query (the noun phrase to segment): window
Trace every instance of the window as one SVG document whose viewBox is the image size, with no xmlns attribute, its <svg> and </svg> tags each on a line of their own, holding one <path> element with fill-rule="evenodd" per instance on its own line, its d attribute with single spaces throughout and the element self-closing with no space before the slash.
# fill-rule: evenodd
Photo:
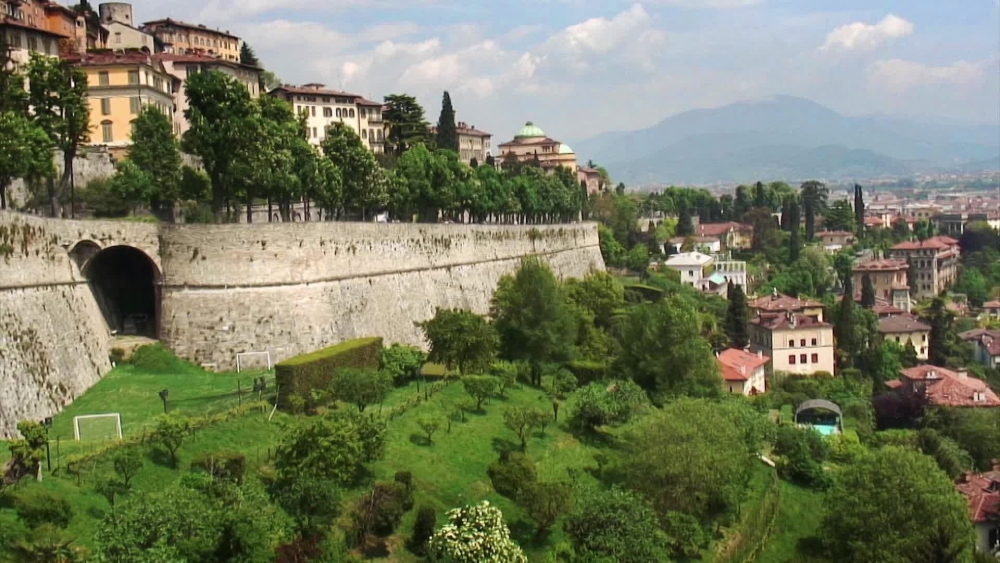
<svg viewBox="0 0 1000 563">
<path fill-rule="evenodd" d="M 101 125 L 102 131 L 102 138 L 104 143 L 109 143 L 113 141 L 112 128 L 112 121 L 103 121 Z"/>
<path fill-rule="evenodd" d="M 138 97 L 130 97 L 130 112 L 133 114 L 139 114 L 141 111 L 141 99 Z"/>
<path fill-rule="evenodd" d="M 815 353 L 811 355 L 811 360 L 813 364 L 817 364 L 819 361 L 819 357 L 817 353 Z"/>
<path fill-rule="evenodd" d="M 804 365 L 808 363 L 807 360 L 807 355 L 805 354 L 801 354 L 800 357 L 800 363 Z"/>
<path fill-rule="evenodd" d="M 99 81 L 99 86 L 109 86 L 109 73 L 106 71 L 100 71 L 98 75 Z"/>
<path fill-rule="evenodd" d="M 111 114 L 111 100 L 108 98 L 101 98 L 101 114 L 106 116 Z"/>
<path fill-rule="evenodd" d="M 313 126 L 312 131 L 312 135 L 314 138 L 318 138 L 317 128 Z"/>
<path fill-rule="evenodd" d="M 139 84 L 139 71 L 128 71 L 128 84 Z"/>
<path fill-rule="evenodd" d="M 789 360 L 788 358 L 789 365 L 795 365 L 796 363 L 796 357 L 793 353 L 792 355 L 789 355 Z"/>
<path fill-rule="evenodd" d="M 790 339 L 788 343 L 790 348 L 794 348 L 795 346 L 795 341 L 794 339 Z"/>
<path fill-rule="evenodd" d="M 354 118 L 355 116 L 355 111 L 354 109 L 350 109 L 349 112 L 350 115 L 349 116 L 350 118 Z"/>
<path fill-rule="evenodd" d="M 324 117 L 331 117 L 333 116 L 333 112 L 332 108 L 326 107 L 324 108 L 323 109 L 323 113 Z"/>
<path fill-rule="evenodd" d="M 805 347 L 806 345 L 806 341 L 805 339 L 801 339 L 800 341 L 800 345 L 801 347 Z"/>
<path fill-rule="evenodd" d="M 114 43 L 119 44 L 123 41 L 120 40 L 122 39 L 121 34 L 120 32 L 115 32 Z"/>
<path fill-rule="evenodd" d="M 311 111 L 311 116 L 314 117 L 316 116 L 316 109 L 315 105 L 310 107 Z"/>
<path fill-rule="evenodd" d="M 367 130 L 362 129 L 362 137 L 363 139 L 367 139 L 368 138 L 368 134 Z"/>
<path fill-rule="evenodd" d="M 812 346 L 816 346 L 817 344 L 817 340 L 818 339 L 815 338 L 811 339 L 811 344 Z"/>
<path fill-rule="evenodd" d="M 32 51 L 37 51 L 38 47 L 37 38 L 29 35 L 28 38 L 28 49 Z"/>
<path fill-rule="evenodd" d="M 897 343 L 901 343 L 901 338 L 898 336 L 895 337 Z"/>
<path fill-rule="evenodd" d="M 383 140 L 383 132 L 381 129 L 377 131 L 378 135 L 378 140 L 381 141 Z"/>
<path fill-rule="evenodd" d="M 367 114 L 367 113 L 366 109 L 362 108 L 359 109 L 359 114 L 360 118 L 366 118 Z"/>
<path fill-rule="evenodd" d="M 374 130 L 370 130 L 369 134 L 369 138 L 372 139 L 376 138 L 375 137 L 375 132 Z"/>
<path fill-rule="evenodd" d="M 927 334 L 923 334 L 922 337 L 922 342 L 926 342 L 927 340 Z"/>
<path fill-rule="evenodd" d="M 339 108 L 337 108 L 336 111 L 336 116 L 337 118 L 341 118 L 342 116 L 342 110 Z"/>
</svg>

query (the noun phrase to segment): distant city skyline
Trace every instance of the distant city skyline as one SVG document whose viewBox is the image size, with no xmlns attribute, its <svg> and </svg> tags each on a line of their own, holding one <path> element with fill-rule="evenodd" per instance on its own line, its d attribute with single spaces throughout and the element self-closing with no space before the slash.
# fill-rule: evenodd
<svg viewBox="0 0 1000 563">
<path fill-rule="evenodd" d="M 133 1 L 137 22 L 169 17 L 228 29 L 247 40 L 267 67 L 289 83 L 320 82 L 377 100 L 387 93 L 408 92 L 417 96 L 432 123 L 437 118 L 442 90 L 450 90 L 459 118 L 507 139 L 528 119 L 569 142 L 607 131 L 643 128 L 678 112 L 782 94 L 806 97 L 848 115 L 882 114 L 931 121 L 944 119 L 978 123 L 1000 123 L 1000 9 L 996 0 L 965 0 L 945 3 L 933 0 L 867 2 L 860 0 L 654 0 L 640 3 L 588 0 L 515 1 L 485 4 L 429 0 L 178 0 L 167 4 L 152 0 Z"/>
</svg>

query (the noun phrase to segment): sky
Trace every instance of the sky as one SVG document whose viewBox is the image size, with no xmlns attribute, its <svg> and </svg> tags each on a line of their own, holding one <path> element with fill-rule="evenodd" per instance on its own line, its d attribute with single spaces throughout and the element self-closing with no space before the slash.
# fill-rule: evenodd
<svg viewBox="0 0 1000 563">
<path fill-rule="evenodd" d="M 569 141 L 608 131 L 645 128 L 682 111 L 780 95 L 806 97 L 847 115 L 883 115 L 933 121 L 1000 123 L 1000 0 L 647 0 L 642 2 L 609 0 L 497 0 L 491 2 L 432 0 L 132 0 L 136 22 L 168 17 L 221 28 L 239 35 L 252 46 L 265 66 L 290 85 L 316 82 L 378 100 L 390 93 L 413 93 L 425 107 L 428 122 L 437 122 L 443 90 L 449 90 L 459 119 L 494 134 L 494 145 L 510 139 L 526 121 L 532 120 L 556 140 Z"/>
</svg>

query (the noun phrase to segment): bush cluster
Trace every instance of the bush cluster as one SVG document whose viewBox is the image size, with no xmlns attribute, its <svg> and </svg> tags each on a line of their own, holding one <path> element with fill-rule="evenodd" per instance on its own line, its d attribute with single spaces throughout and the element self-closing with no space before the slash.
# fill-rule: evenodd
<svg viewBox="0 0 1000 563">
<path fill-rule="evenodd" d="M 288 408 L 295 405 L 289 402 L 292 397 L 300 397 L 306 404 L 311 400 L 311 391 L 327 389 L 336 372 L 341 368 L 378 369 L 380 364 L 383 346 L 382 338 L 377 337 L 351 340 L 307 354 L 294 357 L 279 363 L 275 366 L 276 380 L 279 390 L 278 404 L 282 408 Z"/>
</svg>

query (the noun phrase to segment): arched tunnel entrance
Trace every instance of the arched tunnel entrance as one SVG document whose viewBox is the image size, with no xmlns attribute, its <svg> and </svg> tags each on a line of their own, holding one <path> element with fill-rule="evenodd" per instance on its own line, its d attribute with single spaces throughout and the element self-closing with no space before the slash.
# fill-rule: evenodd
<svg viewBox="0 0 1000 563">
<path fill-rule="evenodd" d="M 110 329 L 120 335 L 133 335 L 157 338 L 160 307 L 160 272 L 152 260 L 142 251 L 130 246 L 113 246 L 94 253 L 81 266 L 82 272 L 88 281 L 91 289 Z"/>
</svg>

